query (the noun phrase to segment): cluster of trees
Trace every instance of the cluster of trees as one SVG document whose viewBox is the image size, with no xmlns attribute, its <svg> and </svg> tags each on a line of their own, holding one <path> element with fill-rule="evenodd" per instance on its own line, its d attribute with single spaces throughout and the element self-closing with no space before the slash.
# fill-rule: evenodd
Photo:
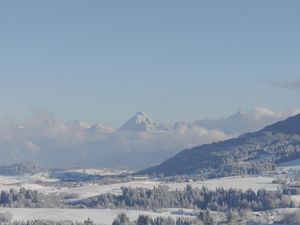
<svg viewBox="0 0 300 225">
<path fill-rule="evenodd" d="M 40 193 L 39 193 L 35 190 L 27 190 L 23 188 L 22 188 L 18 191 L 14 189 L 10 189 L 10 191 L 1 191 L 0 196 L 0 206 L 5 207 L 29 208 L 40 208 L 57 207 L 61 205 L 59 198 L 54 196 L 44 195 Z"/>
<path fill-rule="evenodd" d="M 184 190 L 171 191 L 165 186 L 159 186 L 153 189 L 122 187 L 122 195 L 105 194 L 76 202 L 76 206 L 82 206 L 92 208 L 136 208 L 148 210 L 162 208 L 180 208 L 203 209 L 209 209 L 219 211 L 225 211 L 229 209 L 250 209 L 256 211 L 278 208 L 297 207 L 288 195 L 284 195 L 279 191 L 267 191 L 264 189 L 259 190 L 256 192 L 250 189 L 243 191 L 239 189 L 231 189 L 218 188 L 215 190 L 210 190 L 204 187 L 200 189 L 191 187 L 189 184 Z"/>
<path fill-rule="evenodd" d="M 214 178 L 231 176 L 242 175 L 250 175 L 261 174 L 266 172 L 273 171 L 276 169 L 276 164 L 273 162 L 267 162 L 265 161 L 264 163 L 258 162 L 253 161 L 253 162 L 249 161 L 246 162 L 233 162 L 225 164 L 222 164 L 217 170 L 213 170 L 208 174 L 207 178 L 211 179 Z"/>
<path fill-rule="evenodd" d="M 128 217 L 124 214 L 123 213 L 119 215 L 118 216 L 113 222 L 112 225 L 212 225 L 216 224 L 213 218 L 210 214 L 209 211 L 202 211 L 196 216 L 198 217 L 194 218 L 181 217 L 175 220 L 170 217 L 161 217 L 153 218 L 149 216 L 145 215 L 140 215 L 136 221 L 131 222 Z"/>
<path fill-rule="evenodd" d="M 1 191 L 0 196 L 0 206 L 4 207 L 35 208 L 67 207 L 102 208 L 129 208 L 136 209 L 153 210 L 161 208 L 175 208 L 206 209 L 217 211 L 227 211 L 231 209 L 250 209 L 254 211 L 265 210 L 278 208 L 299 207 L 291 199 L 289 195 L 285 195 L 280 191 L 268 191 L 262 188 L 256 192 L 250 189 L 246 191 L 230 188 L 231 189 L 218 188 L 214 190 L 210 190 L 205 187 L 197 188 L 187 185 L 185 189 L 170 191 L 167 186 L 159 186 L 152 189 L 138 188 L 122 187 L 122 195 L 116 195 L 108 193 L 74 202 L 63 202 L 61 198 L 53 195 L 45 195 L 32 190 L 27 190 L 22 188 L 18 191 L 11 189 L 9 192 Z"/>
<path fill-rule="evenodd" d="M 208 210 L 204 210 L 206 211 L 200 211 L 198 215 L 194 218 L 182 217 L 175 219 L 168 217 L 161 217 L 153 218 L 147 215 L 139 215 L 138 219 L 135 221 L 131 222 L 127 215 L 123 213 L 118 215 L 116 219 L 113 221 L 112 225 L 212 225 L 216 224 L 213 218 Z"/>
</svg>

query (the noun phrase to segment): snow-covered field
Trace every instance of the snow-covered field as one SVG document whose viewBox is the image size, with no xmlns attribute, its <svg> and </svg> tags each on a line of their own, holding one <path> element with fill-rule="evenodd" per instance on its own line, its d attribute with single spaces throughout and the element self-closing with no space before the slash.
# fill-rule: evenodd
<svg viewBox="0 0 300 225">
<path fill-rule="evenodd" d="M 220 187 L 227 189 L 232 188 L 236 188 L 246 190 L 250 188 L 256 191 L 262 188 L 269 190 L 277 190 L 277 187 L 281 184 L 273 184 L 272 181 L 277 179 L 274 177 L 252 176 L 240 177 L 242 176 L 220 178 L 216 179 L 210 179 L 205 181 L 185 182 L 178 182 L 170 183 L 146 180 L 137 180 L 130 182 L 118 183 L 106 185 L 102 185 L 97 183 L 91 183 L 87 182 L 75 187 L 60 187 L 61 183 L 57 180 L 49 179 L 46 174 L 41 173 L 30 176 L 0 176 L 0 190 L 8 190 L 11 188 L 18 189 L 22 187 L 29 189 L 37 190 L 42 193 L 58 195 L 63 194 L 72 196 L 75 198 L 69 200 L 81 199 L 108 193 L 120 194 L 122 186 L 135 188 L 140 187 L 151 189 L 159 185 L 167 185 L 171 190 L 182 189 L 189 185 L 200 188 L 204 186 L 210 189 L 214 189 Z M 121 213 L 126 213 L 131 220 L 136 220 L 139 214 L 146 214 L 155 217 L 162 216 L 164 217 L 169 216 L 173 218 L 180 216 L 170 213 L 179 210 L 177 209 L 165 209 L 161 212 L 156 212 L 132 210 L 90 209 L 44 209 L 0 208 L 0 212 L 11 212 L 15 220 L 45 219 L 54 220 L 70 220 L 83 221 L 89 218 L 96 222 L 98 224 L 111 224 L 114 218 Z M 300 196 L 292 196 L 293 199 L 300 202 Z"/>
<path fill-rule="evenodd" d="M 141 187 L 151 189 L 159 185 L 167 185 L 171 190 L 182 189 L 189 185 L 200 188 L 204 186 L 210 189 L 214 189 L 220 187 L 227 189 L 230 188 L 236 188 L 246 190 L 250 188 L 256 191 L 259 189 L 264 188 L 268 190 L 276 190 L 279 184 L 271 184 L 274 178 L 270 177 L 262 177 L 258 176 L 246 177 L 229 177 L 216 179 L 212 179 L 204 181 L 199 181 L 187 183 L 187 182 L 166 183 L 155 181 L 135 181 L 123 183 L 118 183 L 106 185 L 103 185 L 95 183 L 84 183 L 83 186 L 75 187 L 59 187 L 53 186 L 53 182 L 58 180 L 49 179 L 41 174 L 31 176 L 11 177 L 0 176 L 0 190 L 8 190 L 11 188 L 18 189 L 22 187 L 29 189 L 37 190 L 42 193 L 51 194 L 67 194 L 76 196 L 76 199 L 81 199 L 95 196 L 106 193 L 121 194 L 121 187 L 130 187 L 134 188 Z M 44 183 L 39 183 L 38 181 L 42 181 Z"/>
<path fill-rule="evenodd" d="M 7 191 L 11 189 L 11 188 L 15 189 L 19 189 L 21 188 L 37 190 L 43 193 L 50 193 L 55 191 L 56 190 L 49 185 L 44 185 L 38 184 L 39 182 L 52 183 L 59 181 L 56 179 L 51 179 L 47 178 L 47 174 L 39 173 L 34 175 L 16 176 L 0 176 L 0 191 L 3 190 Z"/>
<path fill-rule="evenodd" d="M 179 209 L 173 208 L 167 209 L 163 209 L 159 212 L 146 211 L 136 210 L 102 209 L 69 209 L 47 208 L 0 208 L 0 213 L 8 212 L 13 215 L 13 220 L 22 220 L 22 221 L 38 219 L 51 220 L 59 221 L 60 220 L 64 220 L 83 221 L 89 218 L 97 224 L 105 225 L 103 224 L 111 225 L 113 221 L 119 213 L 124 213 L 133 221 L 137 219 L 139 215 L 148 215 L 153 218 L 160 217 L 170 217 L 174 219 L 181 217 L 193 218 L 193 216 L 180 214 Z M 297 208 L 288 208 L 286 209 L 278 209 L 262 211 L 254 213 L 255 217 L 253 219 L 260 221 L 264 221 L 267 220 L 271 222 L 278 220 L 281 216 L 285 214 L 294 212 Z M 224 214 L 217 212 L 211 212 L 219 222 L 221 218 L 224 218 Z M 189 213 L 193 213 L 193 210 L 189 209 L 184 209 L 184 212 Z"/>
<path fill-rule="evenodd" d="M 142 214 L 152 216 L 153 218 L 162 216 L 163 217 L 171 217 L 173 218 L 182 217 L 182 216 L 171 214 L 171 210 L 166 210 L 166 212 L 159 212 L 161 213 L 155 212 L 146 211 L 130 210 L 122 210 L 100 209 L 43 209 L 37 208 L 39 209 L 21 208 L 0 208 L 0 212 L 8 212 L 12 213 L 14 220 L 27 220 L 38 219 L 61 220 L 66 220 L 83 221 L 89 218 L 98 224 L 112 224 L 113 220 L 117 217 L 117 215 L 121 213 L 125 213 L 131 220 L 136 220 L 138 216 Z"/>
<path fill-rule="evenodd" d="M 236 188 L 244 190 L 246 190 L 250 188 L 256 191 L 260 189 L 264 188 L 268 190 L 276 190 L 278 185 L 279 184 L 272 184 L 272 181 L 275 179 L 271 177 L 263 177 L 259 176 L 245 177 L 235 176 L 237 177 L 228 177 L 216 179 L 211 179 L 204 181 L 198 181 L 191 183 L 174 183 L 168 184 L 169 188 L 174 190 L 175 189 L 183 189 L 187 184 L 200 188 L 204 186 L 210 189 L 215 189 L 219 187 L 222 187 L 226 189 L 231 188 Z"/>
</svg>

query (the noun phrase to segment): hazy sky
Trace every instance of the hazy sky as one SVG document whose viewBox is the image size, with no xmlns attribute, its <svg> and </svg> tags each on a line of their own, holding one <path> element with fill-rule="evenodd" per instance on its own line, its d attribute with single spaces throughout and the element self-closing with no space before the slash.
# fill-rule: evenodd
<svg viewBox="0 0 300 225">
<path fill-rule="evenodd" d="M 0 120 L 7 118 L 20 119 L 26 116 L 32 106 L 50 109 L 58 116 L 65 119 L 76 119 L 117 126 L 137 111 L 144 110 L 156 121 L 167 122 L 182 120 L 194 120 L 207 117 L 221 117 L 235 112 L 240 109 L 248 109 L 254 106 L 262 106 L 277 110 L 282 110 L 299 107 L 300 85 L 300 1 L 263 1 L 259 0 L 243 1 L 139 1 L 96 1 L 63 0 L 39 1 L 12 1 L 0 1 Z"/>
</svg>

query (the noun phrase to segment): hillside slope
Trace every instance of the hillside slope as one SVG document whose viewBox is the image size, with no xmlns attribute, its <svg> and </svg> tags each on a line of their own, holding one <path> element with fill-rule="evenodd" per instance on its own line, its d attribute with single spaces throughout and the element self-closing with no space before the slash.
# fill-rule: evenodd
<svg viewBox="0 0 300 225">
<path fill-rule="evenodd" d="M 221 176 L 241 174 L 252 174 L 274 169 L 277 163 L 293 159 L 300 158 L 300 113 L 283 121 L 278 122 L 263 129 L 257 132 L 245 134 L 233 139 L 205 145 L 203 145 L 182 151 L 173 157 L 156 166 L 140 171 L 139 174 L 163 174 L 167 176 L 186 174 L 190 174 L 205 173 L 211 176 Z"/>
</svg>

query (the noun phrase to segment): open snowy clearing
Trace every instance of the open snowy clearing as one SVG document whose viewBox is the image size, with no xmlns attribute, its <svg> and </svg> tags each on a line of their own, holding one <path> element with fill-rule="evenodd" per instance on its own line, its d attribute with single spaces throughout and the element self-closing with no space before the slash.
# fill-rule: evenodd
<svg viewBox="0 0 300 225">
<path fill-rule="evenodd" d="M 183 189 L 188 185 L 195 187 L 201 188 L 204 186 L 210 189 L 222 187 L 226 189 L 231 188 L 236 188 L 246 190 L 250 188 L 256 191 L 263 188 L 270 190 L 276 190 L 279 185 L 271 182 L 275 179 L 271 177 L 252 176 L 246 177 L 230 177 L 215 179 L 210 179 L 205 181 L 187 182 L 181 182 L 167 183 L 155 181 L 135 181 L 123 183 L 118 183 L 106 185 L 103 185 L 95 183 L 85 183 L 78 187 L 56 187 L 51 184 L 55 181 L 39 175 L 32 175 L 34 176 L 10 177 L 0 176 L 0 191 L 3 190 L 7 191 L 12 188 L 19 189 L 22 187 L 29 189 L 36 190 L 42 193 L 59 195 L 60 194 L 67 194 L 77 196 L 72 200 L 87 198 L 106 193 L 121 194 L 121 187 L 126 187 L 137 188 L 139 187 L 151 189 L 160 185 L 164 185 L 169 186 L 170 190 Z M 43 180 L 42 184 L 37 181 Z M 50 184 L 48 186 L 46 181 Z"/>
<path fill-rule="evenodd" d="M 190 183 L 173 183 L 167 184 L 172 190 L 177 189 L 183 189 L 188 184 L 194 187 L 202 188 L 204 186 L 210 189 L 215 189 L 219 187 L 222 187 L 226 189 L 232 188 L 243 189 L 241 190 L 246 190 L 250 188 L 256 191 L 260 189 L 264 188 L 268 190 L 276 190 L 278 186 L 278 184 L 274 184 L 271 182 L 275 179 L 271 177 L 252 176 L 254 177 L 242 177 L 239 176 L 235 177 L 228 177 L 216 179 L 211 179 L 204 181 L 198 181 Z"/>
<path fill-rule="evenodd" d="M 5 190 L 3 191 L 8 191 L 13 188 L 18 190 L 18 189 L 22 188 L 36 190 L 42 193 L 51 193 L 55 192 L 55 188 L 52 187 L 47 185 L 43 185 L 39 184 L 40 182 L 49 183 L 53 183 L 58 181 L 60 180 L 55 179 L 51 179 L 47 178 L 47 174 L 39 173 L 31 176 L 30 175 L 20 176 L 0 176 L 0 191 Z"/>
<path fill-rule="evenodd" d="M 170 217 L 174 218 L 182 217 L 181 215 L 177 215 L 171 214 L 170 210 L 166 210 L 166 212 L 155 212 L 132 210 L 122 210 L 100 209 L 44 209 L 39 208 L 35 209 L 27 208 L 0 208 L 0 212 L 8 212 L 12 213 L 14 220 L 30 220 L 37 219 L 54 220 L 58 221 L 59 220 L 66 220 L 83 221 L 89 218 L 98 224 L 112 224 L 113 220 L 117 217 L 117 215 L 121 213 L 125 213 L 131 220 L 136 220 L 139 215 L 148 215 L 153 217 L 153 218 L 162 216 L 163 217 Z M 186 217 L 191 217 L 189 216 L 183 216 Z"/>
</svg>

